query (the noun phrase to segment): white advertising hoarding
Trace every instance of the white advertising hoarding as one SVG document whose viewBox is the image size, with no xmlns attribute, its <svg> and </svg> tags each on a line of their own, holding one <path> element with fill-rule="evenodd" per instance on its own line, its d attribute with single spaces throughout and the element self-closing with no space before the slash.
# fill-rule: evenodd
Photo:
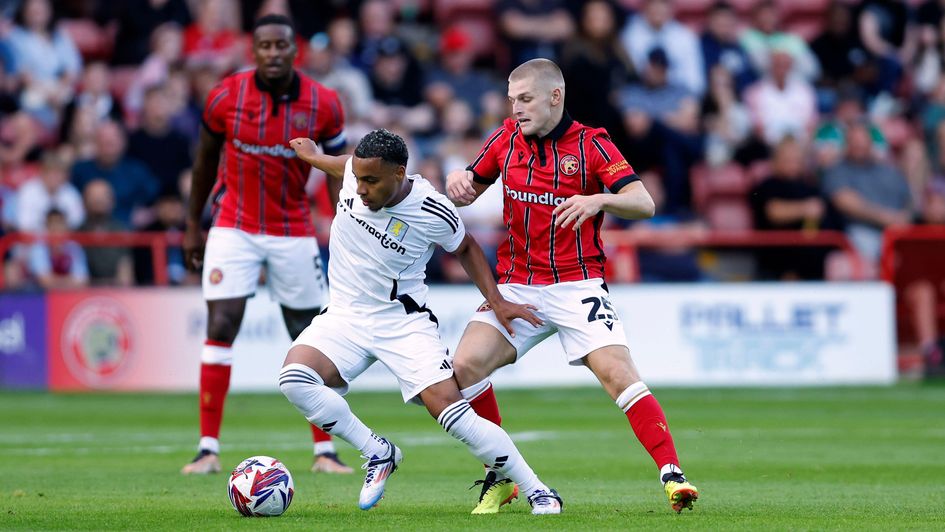
<svg viewBox="0 0 945 532">
<path fill-rule="evenodd" d="M 634 360 L 644 380 L 651 385 L 680 386 L 775 386 L 861 384 L 890 384 L 896 379 L 893 291 L 883 283 L 828 284 L 824 283 L 633 285 L 611 287 L 611 301 L 622 320 Z M 278 307 L 264 289 L 249 302 L 241 333 L 236 342 L 232 389 L 274 391 L 278 370 L 289 344 Z M 556 336 L 551 336 L 514 365 L 501 369 L 493 378 L 498 387 L 530 387 L 552 385 L 594 385 L 597 381 L 585 368 L 568 366 Z M 427 304 L 439 318 L 441 335 L 449 349 L 455 348 L 469 317 L 483 299 L 473 286 L 432 286 Z M 381 364 L 374 364 L 351 389 L 396 389 L 396 382 Z M 200 336 L 189 326 L 188 337 Z"/>
</svg>

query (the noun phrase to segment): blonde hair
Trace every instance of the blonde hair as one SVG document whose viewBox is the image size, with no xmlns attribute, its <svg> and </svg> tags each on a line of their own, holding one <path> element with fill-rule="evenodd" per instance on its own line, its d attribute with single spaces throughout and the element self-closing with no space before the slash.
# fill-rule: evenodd
<svg viewBox="0 0 945 532">
<path fill-rule="evenodd" d="M 543 89 L 550 91 L 559 88 L 563 94 L 565 86 L 563 75 L 557 64 L 549 59 L 537 58 L 525 62 L 514 69 L 510 74 L 508 80 L 510 82 L 526 79 L 531 79 L 535 81 L 537 85 Z"/>
</svg>

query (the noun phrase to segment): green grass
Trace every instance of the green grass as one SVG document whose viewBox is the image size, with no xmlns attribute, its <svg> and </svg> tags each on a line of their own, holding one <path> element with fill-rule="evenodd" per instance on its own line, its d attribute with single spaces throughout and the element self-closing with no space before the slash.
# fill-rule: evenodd
<svg viewBox="0 0 945 532">
<path fill-rule="evenodd" d="M 569 529 L 934 529 L 945 529 L 945 386 L 905 385 L 891 388 L 862 388 L 767 390 L 656 390 L 669 419 L 686 472 L 703 493 L 693 512 L 672 513 L 657 482 L 655 466 L 633 437 L 624 417 L 599 389 L 499 391 L 506 427 L 543 480 L 560 491 L 566 502 L 563 516 L 531 517 L 526 502 L 518 501 L 496 516 L 469 516 L 478 491 L 465 489 L 480 475 L 482 466 L 418 407 L 402 405 L 398 394 L 352 394 L 349 401 L 364 421 L 402 446 L 406 460 L 391 481 L 383 504 L 368 513 L 356 508 L 362 476 L 317 476 L 309 473 L 311 445 L 300 415 L 279 395 L 231 395 L 222 435 L 224 467 L 233 467 L 244 457 L 265 453 L 282 459 L 294 474 L 296 498 L 285 516 L 268 519 L 243 519 L 231 508 L 225 493 L 226 476 L 182 477 L 177 471 L 192 456 L 197 434 L 196 396 L 191 395 L 0 393 L 0 455 L 4 460 L 0 497 L 0 529 L 159 529 L 182 530 L 305 529 L 344 530 L 373 528 L 418 530 Z M 341 442 L 341 456 L 351 464 L 360 464 L 356 452 Z"/>
</svg>

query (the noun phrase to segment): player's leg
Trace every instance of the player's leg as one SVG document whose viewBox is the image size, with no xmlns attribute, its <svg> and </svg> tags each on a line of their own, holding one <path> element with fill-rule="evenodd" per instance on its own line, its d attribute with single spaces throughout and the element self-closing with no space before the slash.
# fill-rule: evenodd
<svg viewBox="0 0 945 532">
<path fill-rule="evenodd" d="M 201 435 L 197 457 L 181 471 L 186 474 L 199 474 L 219 471 L 219 436 L 224 404 L 229 385 L 232 356 L 231 348 L 240 328 L 247 298 L 255 292 L 263 256 L 253 236 L 235 229 L 223 228 L 211 228 L 207 239 L 202 277 L 202 291 L 208 307 L 207 330 L 207 339 L 201 353 L 200 386 L 199 398 Z"/>
<path fill-rule="evenodd" d="M 345 474 L 352 473 L 353 469 L 345 464 L 338 456 L 331 435 L 323 431 L 315 425 L 310 425 L 312 434 L 314 453 L 313 464 L 311 468 L 311 472 L 318 472 L 338 474 Z M 320 307 L 304 309 L 295 309 L 282 305 L 281 309 L 284 322 L 291 338 L 295 340 L 311 323 L 313 318 L 321 311 Z"/>
<path fill-rule="evenodd" d="M 219 472 L 219 434 L 222 421 L 224 405 L 229 386 L 232 360 L 232 345 L 238 333 L 245 310 L 246 297 L 211 301 L 207 301 L 208 314 L 207 339 L 201 353 L 199 396 L 200 439 L 197 456 L 182 468 L 182 474 L 202 474 Z"/>
<path fill-rule="evenodd" d="M 424 389 L 418 395 L 430 413 L 449 434 L 466 445 L 470 452 L 486 464 L 491 471 L 500 473 L 519 486 L 526 496 L 533 509 L 532 514 L 556 514 L 561 512 L 562 501 L 555 491 L 549 488 L 540 481 L 507 434 L 501 427 L 475 414 L 468 401 L 463 398 L 453 378 L 448 378 Z M 488 513 L 474 510 L 473 513 Z"/>
<path fill-rule="evenodd" d="M 625 414 L 635 435 L 650 455 L 659 469 L 659 475 L 672 507 L 678 512 L 685 508 L 692 509 L 693 502 L 698 498 L 698 490 L 688 482 L 682 471 L 668 423 L 660 404 L 641 380 L 625 345 L 611 345 L 596 349 L 583 358 L 583 362 L 597 377 L 606 391 Z"/>
<path fill-rule="evenodd" d="M 661 406 L 642 381 L 630 356 L 622 323 L 610 300 L 606 285 L 599 279 L 562 283 L 546 287 L 542 301 L 548 320 L 558 326 L 559 338 L 571 365 L 586 365 L 596 376 L 606 391 L 624 412 L 636 436 L 660 469 L 660 476 L 674 509 L 678 511 L 684 506 L 689 508 L 698 495 L 696 489 L 688 483 L 682 473 L 672 437 Z"/>
<path fill-rule="evenodd" d="M 293 341 L 309 326 L 327 300 L 327 288 L 324 278 L 317 242 L 313 237 L 268 237 L 266 241 L 268 255 L 267 260 L 270 289 L 274 297 L 281 305 L 282 316 L 288 332 Z M 354 470 L 342 462 L 338 456 L 331 436 L 314 425 L 310 425 L 312 434 L 314 455 L 311 471 L 316 472 L 348 474 Z"/>
<path fill-rule="evenodd" d="M 536 328 L 521 320 L 512 321 L 516 334 L 512 338 L 496 319 L 493 311 L 484 303 L 471 320 L 459 343 L 453 361 L 455 377 L 464 398 L 468 400 L 477 415 L 501 426 L 501 418 L 490 376 L 497 368 L 513 363 L 526 352 L 555 331 L 551 324 Z M 502 505 L 517 497 L 518 487 L 499 472 L 491 470 L 486 464 L 486 477 L 481 481 L 482 488 L 475 513 L 496 513 Z M 499 288 L 505 298 L 518 303 L 537 303 L 539 299 L 539 288 L 519 285 L 500 285 Z M 540 308 L 536 313 L 544 319 Z"/>
<path fill-rule="evenodd" d="M 498 368 L 516 362 L 516 348 L 492 325 L 477 321 L 471 321 L 464 332 L 456 349 L 453 361 L 454 372 L 457 383 L 461 389 L 463 397 L 467 399 L 477 414 L 497 425 L 501 425 L 501 416 L 490 379 L 491 374 Z"/>
<path fill-rule="evenodd" d="M 347 390 L 347 384 L 374 362 L 373 358 L 367 355 L 362 345 L 368 345 L 370 338 L 356 328 L 336 317 L 323 314 L 295 341 L 286 358 L 279 380 L 280 390 L 308 421 L 326 432 L 339 437 L 360 451 L 368 459 L 366 476 L 359 503 L 360 508 L 367 510 L 374 506 L 383 494 L 386 479 L 395 469 L 402 457 L 400 450 L 387 440 L 376 435 L 352 413 L 348 404 L 341 394 Z M 325 352 L 332 353 L 330 358 Z"/>
</svg>

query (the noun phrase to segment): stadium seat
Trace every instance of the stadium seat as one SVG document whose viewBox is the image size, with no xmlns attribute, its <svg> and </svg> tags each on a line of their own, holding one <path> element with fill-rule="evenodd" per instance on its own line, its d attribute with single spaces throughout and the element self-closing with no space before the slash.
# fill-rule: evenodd
<svg viewBox="0 0 945 532">
<path fill-rule="evenodd" d="M 481 17 L 486 18 L 491 20 L 495 18 L 494 7 L 494 0 L 434 0 L 433 10 L 434 16 L 440 25 L 461 22 L 461 18 L 466 16 Z"/>
<path fill-rule="evenodd" d="M 824 24 L 823 15 L 814 15 L 812 16 L 793 17 L 786 23 L 785 28 L 788 32 L 799 36 L 809 42 L 816 38 L 823 30 Z"/>
<path fill-rule="evenodd" d="M 109 82 L 112 95 L 119 101 L 123 101 L 126 93 L 136 77 L 138 73 L 138 67 L 116 67 L 111 69 Z"/>
<path fill-rule="evenodd" d="M 744 169 L 736 163 L 728 163 L 717 167 L 712 167 L 705 165 L 698 165 L 693 168 L 690 175 L 690 182 L 692 190 L 693 202 L 697 210 L 702 211 L 716 198 L 725 197 L 744 198 L 752 183 Z"/>
<path fill-rule="evenodd" d="M 783 17 L 788 18 L 799 15 L 814 15 L 822 17 L 825 14 L 831 3 L 831 0 L 777 0 L 778 6 Z"/>
<path fill-rule="evenodd" d="M 752 229 L 752 216 L 751 211 L 746 201 L 742 199 L 729 198 L 713 200 L 707 207 L 705 215 L 707 221 L 711 228 L 718 231 L 725 231 L 729 232 L 746 231 Z"/>
<path fill-rule="evenodd" d="M 80 53 L 85 61 L 108 59 L 111 55 L 114 43 L 110 33 L 91 20 L 85 19 L 62 19 L 59 26 L 71 37 Z"/>
<path fill-rule="evenodd" d="M 7 166 L 0 173 L 0 178 L 3 184 L 13 189 L 17 188 L 27 180 L 40 174 L 41 169 L 41 165 L 37 163 L 22 163 L 17 165 Z"/>
</svg>

